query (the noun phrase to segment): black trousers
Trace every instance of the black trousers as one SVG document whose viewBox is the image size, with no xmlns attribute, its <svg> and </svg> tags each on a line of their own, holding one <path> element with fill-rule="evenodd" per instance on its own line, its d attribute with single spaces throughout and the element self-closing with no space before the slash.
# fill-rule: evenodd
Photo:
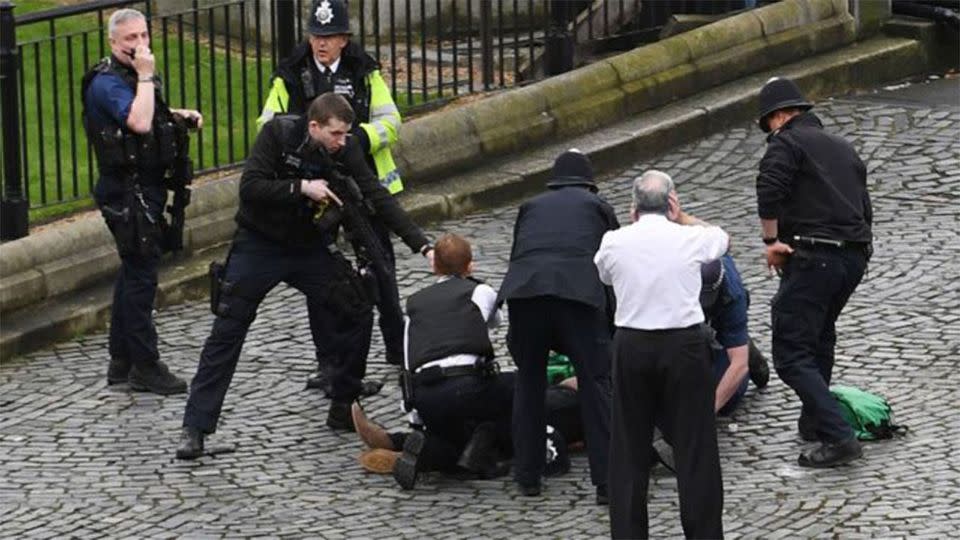
<svg viewBox="0 0 960 540">
<path fill-rule="evenodd" d="M 545 466 L 546 411 L 545 405 L 547 357 L 550 350 L 567 355 L 573 363 L 578 379 L 581 414 L 593 485 L 606 485 L 610 429 L 610 329 L 605 313 L 587 304 L 555 297 L 545 296 L 532 298 L 508 300 L 510 326 L 507 338 L 508 346 L 518 370 L 512 423 L 514 447 L 514 479 L 521 485 L 539 485 Z"/>
<path fill-rule="evenodd" d="M 614 337 L 613 384 L 609 484 L 611 533 L 613 538 L 648 538 L 647 502 L 653 428 L 657 426 L 674 445 L 682 527 L 687 538 L 722 538 L 723 493 L 714 415 L 715 384 L 712 372 L 709 346 L 703 329 L 699 326 L 685 329 L 648 331 L 618 328 Z"/>
<path fill-rule="evenodd" d="M 825 247 L 816 249 L 798 248 L 791 257 L 784 269 L 778 291 L 772 301 L 772 351 L 774 364 L 779 377 L 796 392 L 802 403 L 800 423 L 815 428 L 818 437 L 825 442 L 842 442 L 854 436 L 852 429 L 843 419 L 838 404 L 828 390 L 832 375 L 836 337 L 835 322 L 851 295 L 862 279 L 866 266 L 866 254 L 860 250 Z"/>
<path fill-rule="evenodd" d="M 446 378 L 429 385 L 416 385 L 414 391 L 416 407 L 424 423 L 426 438 L 418 464 L 420 470 L 453 471 L 456 467 L 458 459 L 476 427 L 481 423 L 492 422 L 496 428 L 498 446 L 505 455 L 509 450 L 511 413 L 515 381 L 513 373 L 502 373 L 489 376 L 461 376 Z"/>
<path fill-rule="evenodd" d="M 338 312 L 338 306 L 326 302 L 334 268 L 332 257 L 326 250 L 317 246 L 299 249 L 282 246 L 251 231 L 240 229 L 235 237 L 224 279 L 235 284 L 233 292 L 223 292 L 221 303 L 228 306 L 226 313 L 217 315 L 210 335 L 205 342 L 196 374 L 191 383 L 183 421 L 184 426 L 195 427 L 206 433 L 215 431 L 227 390 L 234 374 L 248 329 L 255 318 L 258 307 L 268 292 L 281 282 L 285 282 L 306 294 L 310 314 L 321 313 L 336 323 L 320 332 L 311 328 L 316 347 L 318 338 L 331 356 L 327 374 L 332 378 L 333 398 L 342 401 L 352 401 L 359 395 L 365 367 L 366 350 L 358 346 L 371 322 L 373 314 L 369 311 L 357 318 L 349 318 Z M 311 317 L 312 328 L 316 321 Z"/>
</svg>

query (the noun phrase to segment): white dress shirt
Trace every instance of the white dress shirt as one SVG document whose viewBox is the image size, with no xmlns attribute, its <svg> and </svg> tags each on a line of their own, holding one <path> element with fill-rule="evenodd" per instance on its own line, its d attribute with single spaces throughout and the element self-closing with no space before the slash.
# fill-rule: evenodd
<svg viewBox="0 0 960 540">
<path fill-rule="evenodd" d="M 317 60 L 315 56 L 313 56 L 314 62 L 320 73 L 323 74 L 328 70 L 329 70 L 331 74 L 336 74 L 342 57 L 343 56 L 339 57 L 328 67 L 324 65 Z"/>
<path fill-rule="evenodd" d="M 501 311 L 497 306 L 497 293 L 488 284 L 478 284 L 474 289 L 470 300 L 478 307 L 484 320 L 489 328 L 496 328 L 501 322 Z M 446 367 L 468 365 L 475 365 L 480 356 L 473 354 L 458 354 L 429 362 L 420 367 L 417 371 L 433 366 Z M 409 331 L 410 319 L 405 314 L 404 344 L 405 356 L 409 357 Z M 438 279 L 437 284 L 447 280 L 451 276 L 443 276 Z"/>
<path fill-rule="evenodd" d="M 685 226 L 670 222 L 664 215 L 644 214 L 635 223 L 606 233 L 594 258 L 601 282 L 613 286 L 617 302 L 615 320 L 615 326 L 643 330 L 684 328 L 705 321 L 699 301 L 701 282 L 700 268 L 703 263 L 719 258 L 728 248 L 729 238 L 723 230 L 714 226 Z"/>
</svg>

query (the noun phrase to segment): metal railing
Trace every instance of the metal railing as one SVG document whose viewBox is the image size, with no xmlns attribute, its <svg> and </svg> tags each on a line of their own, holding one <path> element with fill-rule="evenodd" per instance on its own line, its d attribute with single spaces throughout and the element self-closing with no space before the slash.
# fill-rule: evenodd
<svg viewBox="0 0 960 540">
<path fill-rule="evenodd" d="M 196 0 L 175 3 L 146 0 L 99 0 L 14 17 L 10 2 L 0 2 L 3 17 L 2 90 L 4 191 L 0 237 L 5 240 L 26 235 L 28 207 L 34 219 L 88 205 L 97 176 L 92 149 L 82 131 L 80 82 L 86 70 L 109 52 L 106 22 L 113 9 L 130 6 L 140 10 L 148 17 L 151 41 L 165 98 L 171 107 L 196 109 L 204 113 L 204 129 L 191 137 L 191 152 L 198 172 L 213 172 L 240 165 L 256 133 L 255 122 L 276 65 L 304 35 L 311 0 Z M 653 33 L 670 12 L 699 12 L 743 6 L 743 0 L 350 0 L 354 37 L 378 61 L 399 108 L 406 114 L 437 106 L 463 95 L 520 85 L 572 68 L 574 44 L 628 39 L 629 45 L 657 39 Z"/>
</svg>

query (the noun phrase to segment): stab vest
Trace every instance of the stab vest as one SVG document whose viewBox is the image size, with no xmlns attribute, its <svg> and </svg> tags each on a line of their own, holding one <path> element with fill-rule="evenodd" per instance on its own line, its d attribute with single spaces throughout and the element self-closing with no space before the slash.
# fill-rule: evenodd
<svg viewBox="0 0 960 540">
<path fill-rule="evenodd" d="M 187 150 L 187 127 L 176 120 L 163 99 L 160 85 L 155 83 L 155 106 L 151 130 L 146 134 L 138 134 L 131 131 L 125 126 L 92 126 L 86 111 L 86 93 L 94 78 L 101 74 L 112 73 L 119 77 L 136 93 L 138 80 L 136 72 L 120 64 L 112 57 L 107 57 L 91 68 L 82 78 L 82 93 L 84 106 L 83 119 L 84 128 L 96 154 L 100 172 L 122 172 L 127 174 L 140 170 L 159 170 L 165 173 Z"/>
<path fill-rule="evenodd" d="M 412 372 L 429 362 L 458 354 L 473 354 L 490 359 L 494 356 L 493 347 L 489 337 L 487 325 L 478 306 L 472 300 L 473 292 L 480 282 L 472 278 L 451 277 L 417 292 L 408 298 L 406 311 L 409 318 L 408 339 L 409 354 L 408 369 Z"/>
</svg>

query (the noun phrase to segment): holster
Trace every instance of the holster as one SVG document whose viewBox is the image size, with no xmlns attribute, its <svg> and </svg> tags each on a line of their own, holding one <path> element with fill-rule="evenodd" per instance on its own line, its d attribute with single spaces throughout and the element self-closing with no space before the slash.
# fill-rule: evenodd
<svg viewBox="0 0 960 540">
<path fill-rule="evenodd" d="M 334 276 L 327 290 L 327 301 L 332 305 L 337 307 L 342 315 L 350 319 L 357 320 L 362 318 L 370 313 L 373 304 L 361 277 L 342 253 L 338 250 L 333 243 L 327 247 L 334 259 Z"/>
<path fill-rule="evenodd" d="M 101 206 L 101 212 L 115 240 L 120 257 L 134 256 L 141 257 L 159 256 L 161 249 L 161 239 L 162 229 L 165 225 L 161 216 L 151 217 L 134 190 L 129 190 L 125 195 L 120 206 L 105 204 Z"/>
<path fill-rule="evenodd" d="M 214 315 L 218 315 L 219 307 L 221 303 L 222 286 L 225 273 L 225 265 L 217 261 L 212 261 L 209 266 L 208 275 L 210 291 L 210 307 L 211 311 Z"/>
</svg>

